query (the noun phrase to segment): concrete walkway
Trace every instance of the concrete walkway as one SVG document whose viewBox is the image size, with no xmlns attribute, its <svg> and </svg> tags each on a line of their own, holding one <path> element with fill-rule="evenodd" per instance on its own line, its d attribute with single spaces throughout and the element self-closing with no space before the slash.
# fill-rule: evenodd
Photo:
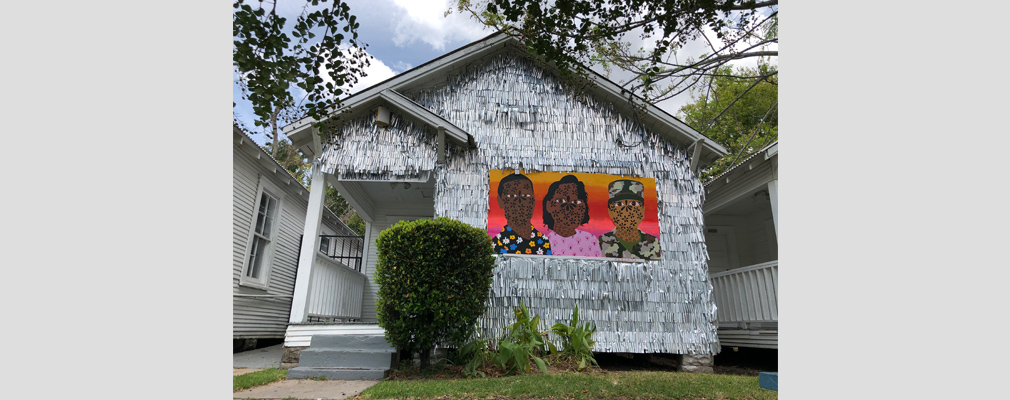
<svg viewBox="0 0 1010 400">
<path fill-rule="evenodd" d="M 325 381 L 305 380 L 283 380 L 266 385 L 240 391 L 233 394 L 233 399 L 286 399 L 290 398 L 301 399 L 321 399 L 340 400 L 355 396 L 368 388 L 380 382 L 376 380 L 363 381 L 329 380 Z"/>
<path fill-rule="evenodd" d="M 283 352 L 283 344 L 257 349 L 247 351 L 233 354 L 233 367 L 238 368 L 256 368 L 260 369 L 271 368 L 279 368 Z"/>
<path fill-rule="evenodd" d="M 293 380 L 283 380 L 233 393 L 233 399 L 305 399 L 340 400 L 355 396 L 367 388 L 380 382 L 376 380 L 362 381 L 332 380 L 320 381 L 295 379 Z M 277 345 L 233 354 L 233 376 L 259 371 L 268 368 L 279 368 L 284 345 Z"/>
</svg>

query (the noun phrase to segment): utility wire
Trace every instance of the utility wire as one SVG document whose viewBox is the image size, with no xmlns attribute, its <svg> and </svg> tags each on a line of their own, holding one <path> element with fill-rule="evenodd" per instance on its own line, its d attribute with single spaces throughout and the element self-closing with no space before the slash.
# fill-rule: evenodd
<svg viewBox="0 0 1010 400">
<path fill-rule="evenodd" d="M 735 164 L 738 159 L 743 155 L 744 151 L 758 132 L 768 116 L 777 106 L 777 101 L 766 113 L 759 122 L 750 136 L 748 140 L 736 157 L 726 168 L 727 169 L 732 168 Z"/>
<path fill-rule="evenodd" d="M 704 135 L 710 128 L 714 126 L 716 121 L 727 111 L 741 98 L 754 87 L 759 83 L 763 82 L 768 78 L 778 73 L 778 71 L 773 72 L 773 73 L 763 76 L 759 79 L 758 79 L 743 92 L 739 95 L 725 108 L 706 126 L 705 130 L 701 132 L 701 135 Z"/>
</svg>

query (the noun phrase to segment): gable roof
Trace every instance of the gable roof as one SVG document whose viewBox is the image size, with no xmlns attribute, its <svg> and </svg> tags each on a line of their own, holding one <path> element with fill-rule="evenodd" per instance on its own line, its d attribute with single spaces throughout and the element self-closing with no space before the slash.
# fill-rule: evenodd
<svg viewBox="0 0 1010 400">
<path fill-rule="evenodd" d="M 722 178 L 730 176 L 733 171 L 748 163 L 756 157 L 763 154 L 763 158 L 756 161 L 763 162 L 778 154 L 777 140 L 776 140 L 757 151 L 756 151 L 744 159 L 737 162 L 732 166 L 716 176 L 703 183 L 703 185 L 707 187 L 718 181 Z"/>
<path fill-rule="evenodd" d="M 381 105 L 393 108 L 433 128 L 444 128 L 449 139 L 459 145 L 473 145 L 473 136 L 400 94 L 406 90 L 429 86 L 446 81 L 453 71 L 492 55 L 508 52 L 530 55 L 518 40 L 502 32 L 498 32 L 464 46 L 363 90 L 342 100 L 341 112 L 349 116 L 367 112 L 372 106 Z M 643 126 L 661 136 L 685 148 L 692 147 L 697 143 L 701 144 L 700 148 L 689 154 L 693 162 L 708 165 L 729 152 L 715 141 L 705 137 L 672 115 L 628 91 L 591 69 L 581 66 L 588 73 L 591 84 L 584 90 L 599 100 L 612 103 L 618 112 L 627 115 L 633 112 L 629 99 L 639 105 L 645 104 L 645 113 L 640 119 Z M 316 121 L 311 118 L 304 118 L 282 128 L 282 132 L 290 138 L 293 144 L 311 158 L 318 157 L 322 147 L 321 139 L 314 133 L 311 124 Z M 694 154 L 698 154 L 698 160 L 694 160 Z"/>
</svg>

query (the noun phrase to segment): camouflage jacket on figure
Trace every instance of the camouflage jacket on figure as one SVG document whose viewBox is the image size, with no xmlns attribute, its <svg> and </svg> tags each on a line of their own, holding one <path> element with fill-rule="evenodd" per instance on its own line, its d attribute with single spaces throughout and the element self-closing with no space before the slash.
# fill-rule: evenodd
<svg viewBox="0 0 1010 400">
<path fill-rule="evenodd" d="M 599 238 L 602 253 L 604 257 L 619 258 L 637 258 L 647 260 L 660 260 L 660 248 L 659 241 L 656 237 L 645 233 L 639 230 L 641 236 L 640 240 L 629 249 L 618 239 L 614 231 L 609 232 L 602 234 Z"/>
</svg>

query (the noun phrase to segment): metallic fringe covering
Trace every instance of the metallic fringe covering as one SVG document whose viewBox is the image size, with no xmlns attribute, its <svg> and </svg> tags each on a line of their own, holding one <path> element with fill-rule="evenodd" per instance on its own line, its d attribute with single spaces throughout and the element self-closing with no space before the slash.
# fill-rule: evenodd
<svg viewBox="0 0 1010 400">
<path fill-rule="evenodd" d="M 340 132 L 330 137 L 323 149 L 321 159 L 323 172 L 336 175 L 342 180 L 411 181 L 426 180 L 435 165 L 437 143 L 434 135 L 424 129 L 424 125 L 415 123 L 396 112 L 390 111 L 390 125 L 386 127 L 379 127 L 373 123 L 375 114 L 374 109 L 371 113 L 351 120 L 341 125 Z"/>
<path fill-rule="evenodd" d="M 514 318 L 513 309 L 522 300 L 532 313 L 539 314 L 546 330 L 553 322 L 568 321 L 576 303 L 584 321 L 593 321 L 597 326 L 595 351 L 609 352 L 697 354 L 718 354 L 716 309 L 707 272 L 707 250 L 704 243 L 702 205 L 705 189 L 690 168 L 685 150 L 661 138 L 637 122 L 636 116 L 617 113 L 611 104 L 566 91 L 561 80 L 537 66 L 533 60 L 517 54 L 502 54 L 461 68 L 443 84 L 403 94 L 473 135 L 477 149 L 462 149 L 449 144 L 445 166 L 423 164 L 435 159 L 433 138 L 401 120 L 398 135 L 420 151 L 402 154 L 399 145 L 375 146 L 382 141 L 370 138 L 378 132 L 368 121 L 355 120 L 343 137 L 332 140 L 324 164 L 328 173 L 336 169 L 342 176 L 400 176 L 432 168 L 436 176 L 435 215 L 453 218 L 486 230 L 489 207 L 489 171 L 493 169 L 596 173 L 655 178 L 659 200 L 662 260 L 633 263 L 554 257 L 499 256 L 487 312 L 479 322 L 482 337 L 501 337 Z"/>
</svg>

